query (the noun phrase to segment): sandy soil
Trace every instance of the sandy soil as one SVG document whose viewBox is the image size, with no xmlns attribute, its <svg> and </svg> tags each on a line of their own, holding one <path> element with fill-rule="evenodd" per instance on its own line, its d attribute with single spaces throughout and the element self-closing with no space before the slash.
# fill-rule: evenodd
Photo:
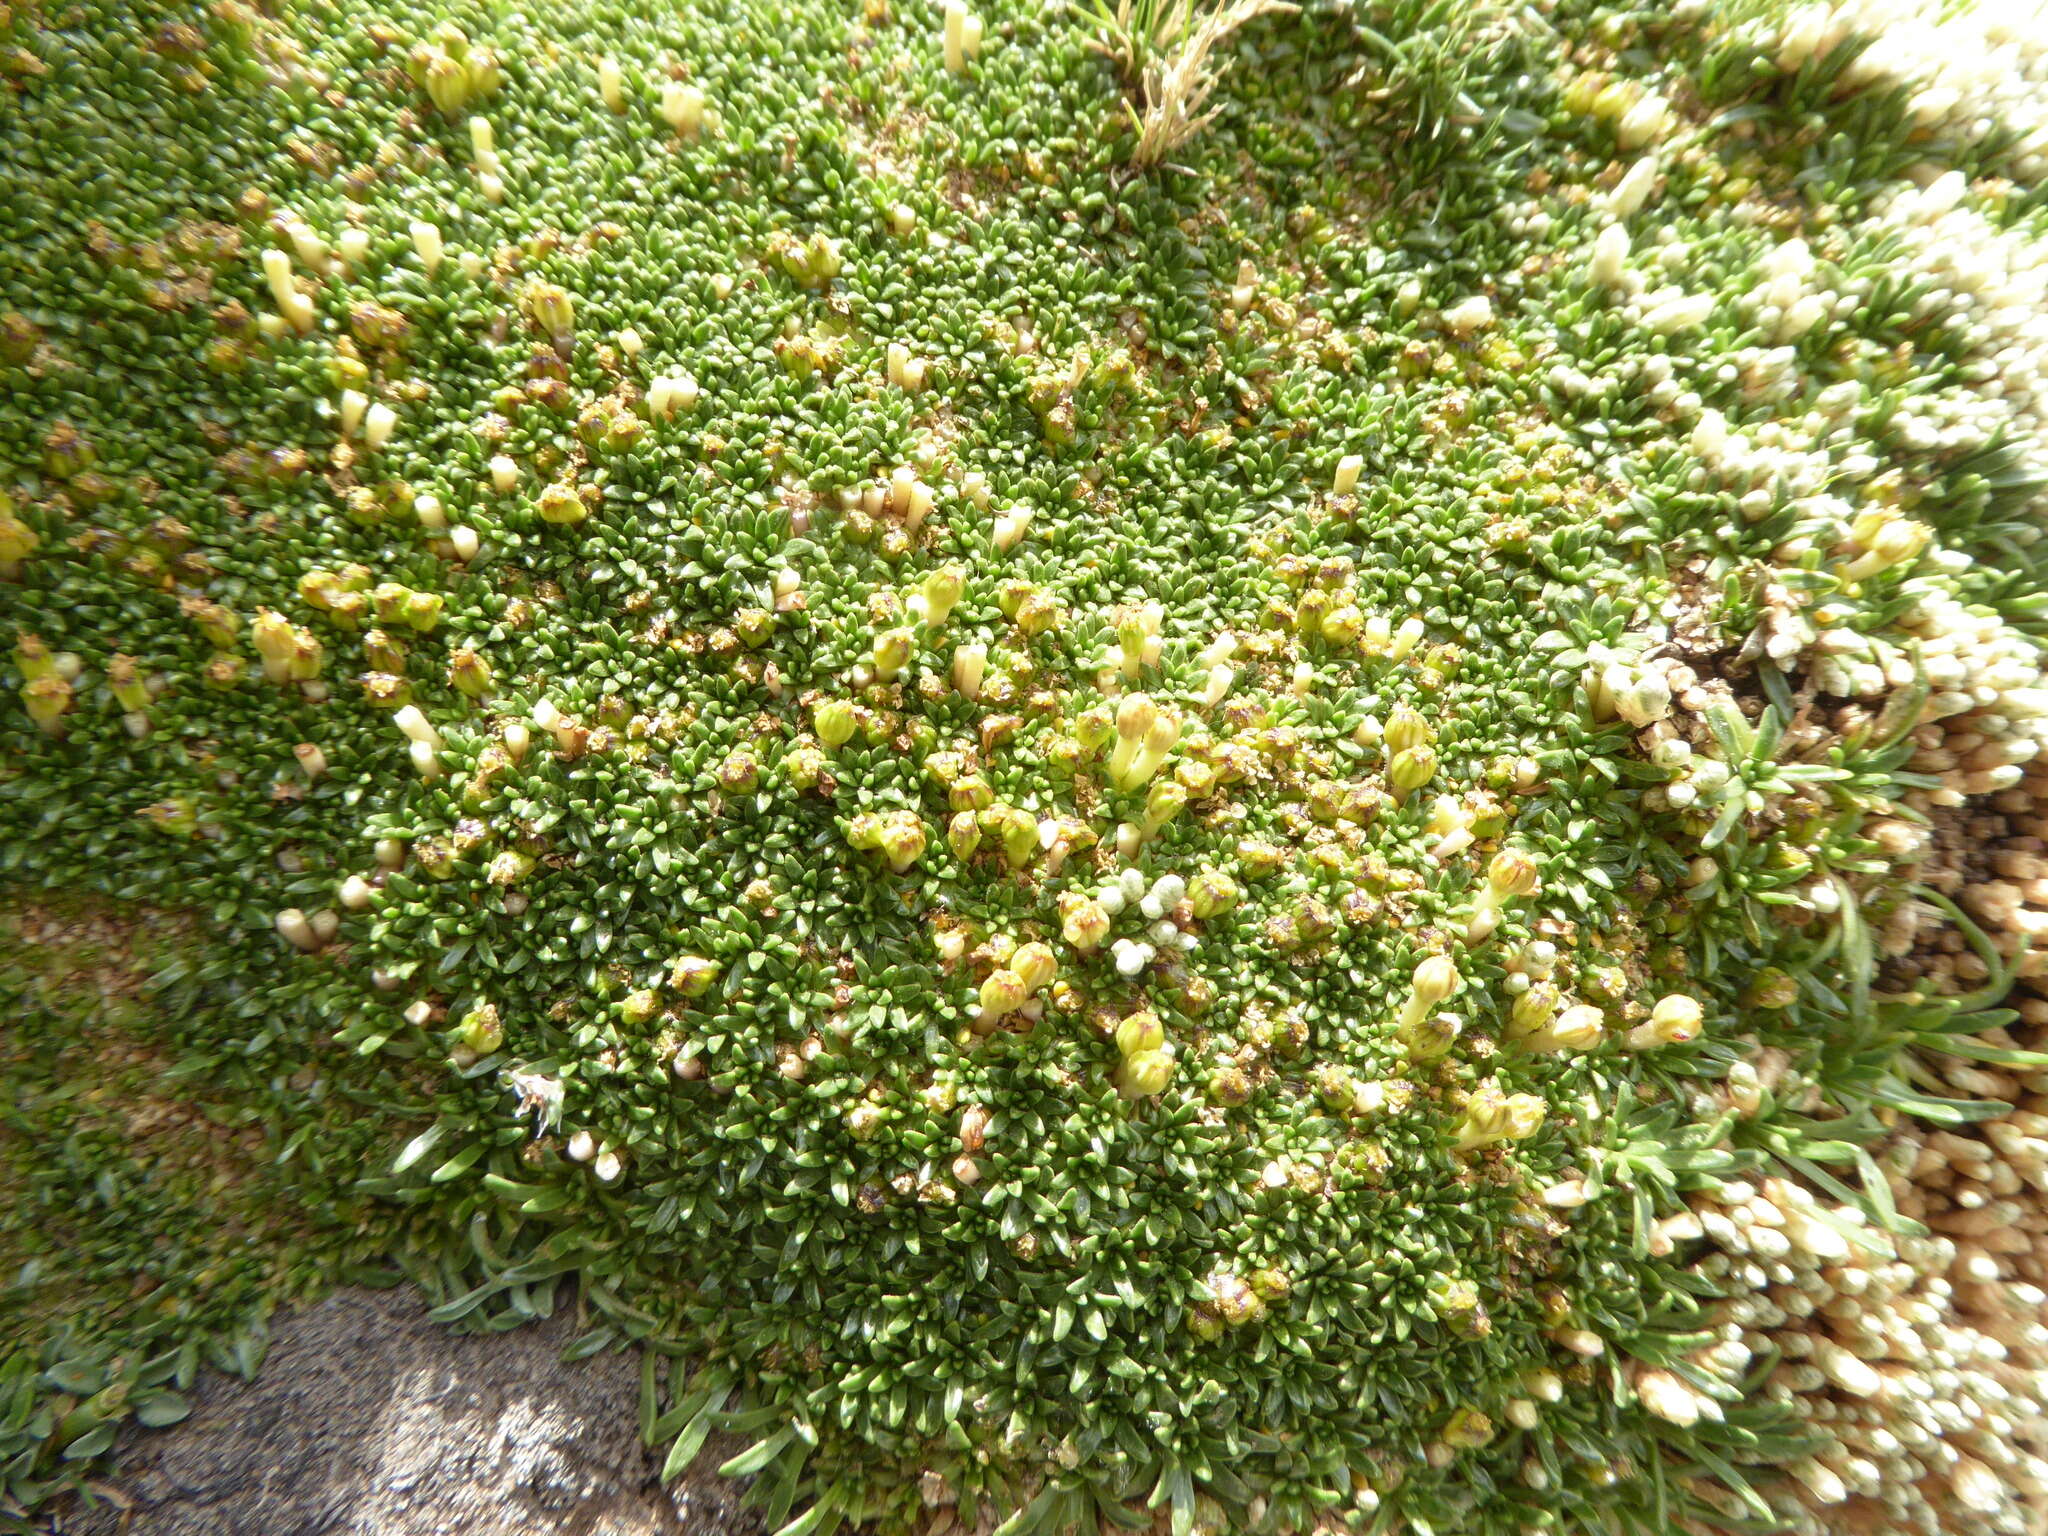
<svg viewBox="0 0 2048 1536">
<path fill-rule="evenodd" d="M 573 1332 L 565 1319 L 490 1337 L 457 1334 L 430 1322 L 418 1295 L 348 1291 L 274 1323 L 271 1349 L 254 1383 L 210 1375 L 194 1389 L 195 1411 L 164 1431 L 130 1427 L 119 1448 L 107 1499 L 62 1510 L 48 1528 L 52 1536 L 589 1536 L 758 1536 L 759 1519 L 738 1506 L 739 1486 L 711 1470 L 740 1446 L 713 1444 L 686 1475 L 662 1489 L 636 1431 L 639 1360 L 627 1353 L 564 1364 L 559 1353 Z"/>
</svg>

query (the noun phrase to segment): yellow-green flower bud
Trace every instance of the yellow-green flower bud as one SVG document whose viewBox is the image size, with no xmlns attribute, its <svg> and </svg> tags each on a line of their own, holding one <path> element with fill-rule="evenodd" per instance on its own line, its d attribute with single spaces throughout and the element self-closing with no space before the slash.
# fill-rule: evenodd
<svg viewBox="0 0 2048 1536">
<path fill-rule="evenodd" d="M 1488 865 L 1487 886 L 1503 898 L 1514 898 L 1527 896 L 1536 890 L 1540 879 L 1539 867 L 1530 855 L 1516 850 L 1504 850 L 1495 855 Z"/>
<path fill-rule="evenodd" d="M 379 582 L 371 592 L 371 606 L 377 610 L 377 623 L 384 625 L 394 625 L 401 622 L 406 614 L 406 600 L 412 596 L 412 588 L 397 582 Z"/>
<path fill-rule="evenodd" d="M 1403 703 L 1395 705 L 1388 716 L 1382 732 L 1382 739 L 1389 756 L 1421 746 L 1433 745 L 1437 734 L 1424 716 L 1411 706 Z"/>
<path fill-rule="evenodd" d="M 1119 1023 L 1115 1032 L 1116 1043 L 1120 1054 L 1127 1058 L 1132 1056 L 1162 1050 L 1167 1042 L 1163 1027 L 1155 1014 L 1148 1009 L 1141 1009 L 1129 1015 Z"/>
<path fill-rule="evenodd" d="M 1130 767 L 1120 787 L 1128 789 L 1145 782 L 1155 773 L 1178 742 L 1181 722 L 1172 712 L 1161 711 L 1145 734 L 1137 759 Z"/>
<path fill-rule="evenodd" d="M 1476 1408 L 1465 1406 L 1456 1410 L 1445 1423 L 1438 1437 L 1443 1444 L 1455 1450 L 1476 1449 L 1488 1444 L 1495 1436 L 1495 1427 L 1492 1420 Z"/>
<path fill-rule="evenodd" d="M 1503 850 L 1495 855 L 1489 863 L 1486 881 L 1477 895 L 1465 934 L 1467 942 L 1479 943 L 1492 933 L 1500 921 L 1502 905 L 1508 900 L 1529 895 L 1537 889 L 1540 877 L 1537 864 L 1531 856 L 1516 850 Z"/>
<path fill-rule="evenodd" d="M 1048 632 L 1058 622 L 1059 612 L 1057 603 L 1051 594 L 1039 589 L 1034 589 L 1022 598 L 1012 620 L 1025 635 L 1035 637 Z"/>
<path fill-rule="evenodd" d="M 1215 869 L 1203 869 L 1189 885 L 1186 895 L 1195 918 L 1206 920 L 1229 910 L 1238 902 L 1240 892 L 1236 882 L 1228 875 Z"/>
<path fill-rule="evenodd" d="M 39 636 L 31 633 L 23 633 L 18 636 L 14 651 L 14 660 L 25 682 L 32 682 L 56 672 L 56 661 L 46 642 Z"/>
<path fill-rule="evenodd" d="M 700 956 L 685 954 L 671 964 L 670 985 L 685 998 L 696 998 L 705 994 L 719 975 L 720 968 L 717 962 Z"/>
<path fill-rule="evenodd" d="M 293 648 L 292 627 L 284 617 L 269 609 L 260 609 L 251 625 L 251 639 L 261 659 L 266 677 L 273 682 L 289 681 Z"/>
<path fill-rule="evenodd" d="M 671 81 L 663 84 L 660 102 L 660 112 L 663 118 L 680 137 L 693 138 L 700 134 L 704 125 L 708 102 L 701 88 L 694 85 Z"/>
<path fill-rule="evenodd" d="M 289 681 L 310 681 L 318 677 L 324 658 L 324 649 L 315 637 L 303 629 L 294 628 L 292 632 L 292 647 L 286 663 Z"/>
<path fill-rule="evenodd" d="M 572 334 L 574 327 L 575 311 L 572 296 L 558 285 L 545 282 L 535 282 L 528 285 L 522 297 L 526 313 L 536 326 L 551 336 L 560 337 Z"/>
<path fill-rule="evenodd" d="M 1800 989 L 1796 978 L 1779 967 L 1767 967 L 1757 973 L 1743 995 L 1743 1003 L 1749 1007 L 1768 1010 L 1777 1010 L 1789 1007 L 1798 1000 Z"/>
<path fill-rule="evenodd" d="M 1225 1064 L 1212 1072 L 1208 1085 L 1208 1094 L 1213 1103 L 1226 1108 L 1239 1107 L 1249 1101 L 1253 1091 L 1253 1086 L 1249 1076 L 1243 1069 L 1233 1064 Z"/>
<path fill-rule="evenodd" d="M 1319 634 L 1324 620 L 1333 609 L 1334 601 L 1330 593 L 1319 588 L 1306 591 L 1296 604 L 1294 623 L 1297 634 L 1307 637 Z"/>
<path fill-rule="evenodd" d="M 813 744 L 803 743 L 792 748 L 781 760 L 781 766 L 786 779 L 792 787 L 800 791 L 808 791 L 817 785 L 826 768 L 826 759 L 821 750 Z"/>
<path fill-rule="evenodd" d="M 971 810 L 962 810 L 953 815 L 948 825 L 947 837 L 949 846 L 958 860 L 964 864 L 970 861 L 978 850 L 982 834 L 978 814 Z"/>
<path fill-rule="evenodd" d="M 752 793 L 759 786 L 759 763 L 750 752 L 738 751 L 726 756 L 715 773 L 720 790 L 729 795 L 743 795 Z"/>
<path fill-rule="evenodd" d="M 1637 1048 L 1651 1048 L 1663 1045 L 1687 1043 L 1698 1037 L 1703 1019 L 1703 1010 L 1698 1000 L 1683 994 L 1670 994 L 1659 1000 L 1653 1008 L 1649 1020 L 1628 1033 L 1628 1044 Z"/>
<path fill-rule="evenodd" d="M 1152 1097 L 1162 1094 L 1170 1082 L 1174 1071 L 1175 1061 L 1171 1048 L 1142 1052 L 1126 1057 L 1117 1070 L 1116 1081 L 1120 1094 L 1130 1100 Z"/>
<path fill-rule="evenodd" d="M 43 731 L 54 736 L 63 735 L 62 717 L 72 708 L 73 690 L 71 683 L 61 676 L 51 672 L 36 677 L 24 685 L 21 691 L 25 706 L 32 721 Z"/>
<path fill-rule="evenodd" d="M 1436 1059 L 1448 1053 L 1462 1034 L 1462 1024 L 1453 1014 L 1441 1013 L 1419 1017 L 1412 1022 L 1403 1021 L 1397 1030 L 1397 1038 L 1407 1059 L 1416 1062 Z"/>
<path fill-rule="evenodd" d="M 203 637 L 217 649 L 226 650 L 234 646 L 241 623 L 239 616 L 223 606 L 203 599 L 193 599 L 185 611 L 192 614 Z"/>
<path fill-rule="evenodd" d="M 175 797 L 146 806 L 137 814 L 158 830 L 172 836 L 189 837 L 196 831 L 198 823 L 196 803 L 189 797 Z"/>
<path fill-rule="evenodd" d="M 573 487 L 559 483 L 551 483 L 540 491 L 535 504 L 536 512 L 544 522 L 558 526 L 567 526 L 582 522 L 588 515 L 588 510 L 581 496 Z"/>
<path fill-rule="evenodd" d="M 1063 938 L 1072 946 L 1085 952 L 1099 947 L 1111 930 L 1113 920 L 1096 900 L 1073 893 L 1065 893 L 1060 900 Z"/>
<path fill-rule="evenodd" d="M 980 1014 L 977 1022 L 984 1027 L 992 1025 L 1024 1005 L 1030 992 L 1022 977 L 1012 970 L 1003 968 L 992 972 L 983 982 L 979 990 Z"/>
<path fill-rule="evenodd" d="M 1512 1032 L 1527 1033 L 1541 1028 L 1549 1022 L 1556 1012 L 1561 1001 L 1558 987 L 1548 982 L 1536 982 L 1516 997 L 1510 1008 L 1510 1028 Z"/>
<path fill-rule="evenodd" d="M 123 654 L 115 654 L 108 659 L 107 676 L 110 689 L 118 705 L 125 711 L 134 712 L 146 709 L 151 701 L 148 689 L 139 676 L 134 658 Z"/>
<path fill-rule="evenodd" d="M 928 572 L 922 583 L 921 590 L 924 601 L 924 623 L 931 628 L 937 628 L 945 623 L 964 593 L 965 579 L 964 571 L 957 565 L 950 564 Z"/>
<path fill-rule="evenodd" d="M 1578 1054 L 1596 1047 L 1604 1036 L 1604 1019 L 1600 1009 L 1592 1005 L 1580 1004 L 1567 1009 L 1560 1015 L 1544 1021 L 1517 1036 L 1517 1043 L 1532 1052 Z"/>
<path fill-rule="evenodd" d="M 816 704 L 813 715 L 814 728 L 819 739 L 827 749 L 835 750 L 850 740 L 855 732 L 857 720 L 854 706 L 848 701 L 836 699 L 825 699 Z"/>
<path fill-rule="evenodd" d="M 1248 878 L 1256 879 L 1270 876 L 1283 867 L 1287 859 L 1286 849 L 1278 844 L 1254 839 L 1242 839 L 1236 846 L 1236 855 Z"/>
<path fill-rule="evenodd" d="M 994 803 L 994 794 L 987 781 L 977 774 L 969 774 L 954 782 L 948 792 L 949 807 L 956 811 L 981 811 Z"/>
<path fill-rule="evenodd" d="M 1490 1078 L 1472 1093 L 1456 1133 L 1456 1148 L 1461 1151 L 1468 1151 L 1505 1141 L 1525 1139 L 1542 1126 L 1547 1112 L 1546 1101 L 1530 1093 L 1507 1094 Z"/>
<path fill-rule="evenodd" d="M 776 620 L 774 614 L 762 608 L 748 608 L 735 615 L 732 627 L 740 642 L 749 649 L 758 649 L 772 637 L 776 628 Z"/>
<path fill-rule="evenodd" d="M 651 989 L 639 989 L 627 995 L 619 1004 L 620 1020 L 631 1026 L 643 1025 L 659 1011 L 660 1004 L 659 995 Z"/>
<path fill-rule="evenodd" d="M 1409 794 L 1427 784 L 1434 775 L 1437 767 L 1437 753 L 1429 745 L 1419 745 L 1396 752 L 1389 766 L 1388 775 L 1390 789 L 1397 804 L 1404 804 Z"/>
<path fill-rule="evenodd" d="M 490 884 L 509 888 L 536 868 L 536 860 L 530 855 L 517 850 L 507 849 L 495 854 L 487 867 L 486 876 Z"/>
<path fill-rule="evenodd" d="M 849 1133 L 858 1142 L 870 1141 L 880 1129 L 885 1117 L 882 1109 L 873 1103 L 864 1101 L 855 1104 L 847 1113 L 846 1120 Z"/>
<path fill-rule="evenodd" d="M 1035 994 L 1049 984 L 1056 973 L 1056 960 L 1052 950 L 1042 942 L 1033 941 L 1020 946 L 1010 958 L 1009 967 L 1024 983 L 1028 992 Z"/>
<path fill-rule="evenodd" d="M 1253 1287 L 1237 1276 L 1229 1274 L 1218 1274 L 1207 1280 L 1206 1286 L 1223 1321 L 1229 1327 L 1242 1327 L 1260 1320 L 1266 1313 L 1265 1303 Z"/>
<path fill-rule="evenodd" d="M 364 659 L 372 670 L 397 676 L 404 673 L 409 652 L 403 642 L 386 630 L 373 628 L 362 637 Z"/>
<path fill-rule="evenodd" d="M 996 805 L 982 813 L 983 826 L 999 838 L 1006 861 L 1012 869 L 1019 869 L 1029 863 L 1038 850 L 1038 823 L 1029 813 L 1008 805 Z"/>
<path fill-rule="evenodd" d="M 0 498 L 0 564 L 12 565 L 27 559 L 40 543 L 40 537 L 34 529 L 14 514 L 12 507 Z"/>
<path fill-rule="evenodd" d="M 1356 1101 L 1359 1085 L 1349 1070 L 1339 1065 L 1330 1064 L 1318 1068 L 1314 1076 L 1314 1086 L 1318 1097 L 1326 1108 L 1334 1112 L 1348 1111 Z"/>
<path fill-rule="evenodd" d="M 1427 1297 L 1432 1309 L 1451 1332 L 1463 1337 L 1478 1337 L 1490 1332 L 1491 1323 L 1482 1304 L 1477 1286 L 1469 1279 L 1439 1275 L 1431 1278 L 1426 1288 Z"/>
<path fill-rule="evenodd" d="M 1184 786 L 1172 781 L 1155 783 L 1148 795 L 1142 819 L 1142 827 L 1146 836 L 1154 835 L 1178 815 L 1187 803 L 1188 793 Z"/>
<path fill-rule="evenodd" d="M 1404 1032 L 1417 1026 L 1430 1010 L 1457 990 L 1461 979 L 1455 965 L 1446 955 L 1429 955 L 1419 962 L 1412 973 L 1410 995 L 1397 1027 Z"/>
<path fill-rule="evenodd" d="M 1134 693 L 1124 697 L 1118 705 L 1115 716 L 1116 744 L 1108 770 L 1110 777 L 1121 789 L 1134 787 L 1131 775 L 1148 736 L 1160 719 L 1160 712 L 1150 697 L 1142 693 Z"/>
<path fill-rule="evenodd" d="M 958 646 L 954 652 L 951 674 L 953 685 L 957 691 L 970 700 L 979 699 L 986 671 L 987 647 L 977 643 Z"/>
<path fill-rule="evenodd" d="M 1336 647 L 1348 647 L 1356 644 L 1364 628 L 1364 616 L 1356 606 L 1348 603 L 1332 609 L 1320 622 L 1320 635 L 1325 642 Z"/>
<path fill-rule="evenodd" d="M 900 874 L 906 872 L 922 857 L 927 845 L 927 832 L 922 822 L 914 814 L 903 812 L 891 817 L 882 830 L 879 846 L 893 871 Z"/>
<path fill-rule="evenodd" d="M 1852 530 L 1852 538 L 1864 546 L 1864 552 L 1842 569 L 1843 580 L 1851 583 L 1863 581 L 1891 567 L 1916 559 L 1931 541 L 1932 531 L 1926 524 L 1896 516 L 1890 509 L 1882 509 L 1859 516 Z"/>
<path fill-rule="evenodd" d="M 1263 1300 L 1269 1302 L 1284 1300 L 1291 1292 L 1291 1282 L 1286 1274 L 1277 1268 L 1267 1267 L 1252 1272 L 1247 1278 L 1252 1290 Z"/>
<path fill-rule="evenodd" d="M 448 668 L 448 680 L 456 689 L 472 699 L 481 699 L 489 695 L 493 686 L 493 674 L 488 662 L 472 645 L 462 643 L 451 652 Z"/>
<path fill-rule="evenodd" d="M 1117 732 L 1114 719 L 1107 706 L 1099 705 L 1082 712 L 1075 719 L 1073 727 L 1074 740 L 1083 752 L 1091 756 L 1101 750 Z"/>
<path fill-rule="evenodd" d="M 912 653 L 915 638 L 910 630 L 898 628 L 874 637 L 871 654 L 871 663 L 877 680 L 885 683 L 894 680 L 908 661 Z"/>
<path fill-rule="evenodd" d="M 1142 612 L 1132 609 L 1122 612 L 1117 624 L 1117 635 L 1120 653 L 1120 665 L 1123 676 L 1131 680 L 1137 679 L 1142 672 L 1147 635 Z"/>
<path fill-rule="evenodd" d="M 504 1037 L 499 1013 L 494 1005 L 485 1003 L 466 1014 L 456 1029 L 457 1039 L 461 1045 L 478 1057 L 491 1055 L 502 1047 Z"/>
<path fill-rule="evenodd" d="M 439 110 L 451 116 L 459 112 L 469 96 L 469 75 L 460 63 L 444 54 L 438 54 L 427 60 L 422 71 L 422 83 L 430 99 Z"/>
</svg>

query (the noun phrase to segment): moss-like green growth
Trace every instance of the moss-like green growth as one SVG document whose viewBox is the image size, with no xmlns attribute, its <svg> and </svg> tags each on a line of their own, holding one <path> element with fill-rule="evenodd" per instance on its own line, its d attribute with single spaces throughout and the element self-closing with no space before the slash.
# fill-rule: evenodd
<svg viewBox="0 0 2048 1536">
<path fill-rule="evenodd" d="M 735 1462 L 786 1536 L 1002 1522 L 1005 1536 L 1162 1515 L 1174 1532 L 1814 1530 L 1840 1498 L 1891 1512 L 2023 1508 L 2033 1473 L 1972 1444 L 1926 1462 L 1955 1492 L 1899 1494 L 1878 1431 L 1772 1363 L 1794 1289 L 1890 1242 L 1902 1274 L 1977 1261 L 1913 1246 L 1911 1126 L 1963 1126 L 2029 1094 L 2041 1064 L 1986 1014 L 2036 894 L 1968 899 L 1993 933 L 1974 975 L 1918 950 L 1929 823 L 1982 803 L 2020 823 L 2043 726 L 2036 490 L 2048 465 L 2047 344 L 2019 321 L 2047 269 L 2028 133 L 1978 134 L 1846 20 L 1414 4 L 1239 7 L 1213 117 L 1160 151 L 1083 25 L 1039 7 L 823 3 L 210 7 L 90 1 L 0 11 L 0 459 L 0 872 L 23 913 L 4 960 L 25 1008 L 5 1047 L 0 1513 L 26 1512 L 89 1469 L 125 1412 L 165 1422 L 202 1361 L 252 1368 L 265 1310 L 342 1277 L 416 1280 L 450 1323 L 497 1329 L 574 1304 L 587 1350 L 646 1345 L 643 1429 L 678 1469 L 721 1423 L 757 1437 Z M 33 954 L 54 891 L 179 917 L 120 963 L 131 1005 L 84 1007 Z M 1855 1396 L 1887 1332 L 1786 1347 Z M 2031 1286 L 1988 1250 L 1971 1284 Z"/>
</svg>

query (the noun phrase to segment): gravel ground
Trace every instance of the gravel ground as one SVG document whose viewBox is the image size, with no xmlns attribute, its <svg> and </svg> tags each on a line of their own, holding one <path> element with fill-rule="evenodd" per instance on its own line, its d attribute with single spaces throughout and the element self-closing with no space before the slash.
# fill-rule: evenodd
<svg viewBox="0 0 2048 1536">
<path fill-rule="evenodd" d="M 274 1323 L 271 1349 L 254 1383 L 209 1375 L 194 1391 L 194 1412 L 174 1428 L 126 1432 L 104 1500 L 64 1510 L 49 1527 L 51 1536 L 624 1536 L 758 1536 L 759 1519 L 738 1507 L 739 1486 L 712 1471 L 738 1444 L 710 1445 L 694 1468 L 664 1490 L 637 1433 L 638 1357 L 619 1353 L 565 1365 L 559 1353 L 573 1332 L 566 1319 L 488 1337 L 458 1334 L 429 1321 L 416 1293 L 346 1292 Z"/>
</svg>

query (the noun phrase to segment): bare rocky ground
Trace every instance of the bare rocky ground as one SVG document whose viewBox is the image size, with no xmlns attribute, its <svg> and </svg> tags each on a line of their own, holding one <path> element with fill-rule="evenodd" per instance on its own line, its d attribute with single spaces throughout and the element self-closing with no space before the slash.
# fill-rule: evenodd
<svg viewBox="0 0 2048 1536">
<path fill-rule="evenodd" d="M 63 1510 L 50 1525 L 52 1536 L 759 1536 L 759 1519 L 738 1505 L 739 1486 L 712 1470 L 739 1446 L 713 1444 L 687 1473 L 663 1489 L 637 1431 L 638 1358 L 621 1353 L 565 1364 L 560 1353 L 573 1331 L 566 1319 L 493 1336 L 462 1335 L 429 1321 L 416 1293 L 346 1291 L 274 1323 L 270 1352 L 253 1383 L 210 1375 L 195 1388 L 193 1414 L 171 1429 L 127 1431 L 102 1499 Z"/>
</svg>

